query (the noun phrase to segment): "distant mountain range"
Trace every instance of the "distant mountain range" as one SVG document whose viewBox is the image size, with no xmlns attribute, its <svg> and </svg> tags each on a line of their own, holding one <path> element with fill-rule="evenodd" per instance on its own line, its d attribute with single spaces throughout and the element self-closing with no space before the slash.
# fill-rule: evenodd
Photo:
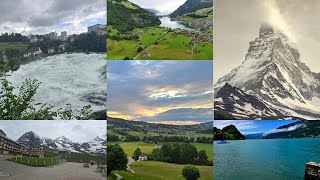
<svg viewBox="0 0 320 180">
<path fill-rule="evenodd" d="M 182 16 L 181 15 L 197 11 L 197 10 L 205 8 L 213 7 L 213 0 L 188 0 L 176 10 L 169 15 L 171 16 L 169 17 L 174 18 L 178 16 Z"/>
<path fill-rule="evenodd" d="M 156 15 L 160 13 L 162 12 L 157 10 L 158 9 L 150 8 L 143 8 L 146 10 Z"/>
<path fill-rule="evenodd" d="M 215 127 L 214 128 L 214 132 L 213 134 L 214 140 L 244 140 L 245 138 L 245 136 L 239 132 L 239 131 L 234 125 L 230 125 L 225 127 L 221 130 Z"/>
<path fill-rule="evenodd" d="M 108 25 L 112 26 L 122 33 L 125 33 L 130 31 L 136 28 L 142 28 L 147 27 L 158 26 L 162 23 L 154 13 L 142 8 L 135 4 L 127 0 L 107 0 L 107 17 Z"/>
<path fill-rule="evenodd" d="M 234 69 L 228 74 L 220 78 L 214 86 L 215 92 L 215 114 L 219 115 L 218 119 L 228 119 L 233 116 L 236 119 L 311 119 L 320 119 L 320 105 L 318 100 L 320 97 L 320 78 L 319 74 L 312 72 L 304 63 L 300 61 L 300 53 L 296 47 L 282 31 L 267 24 L 263 24 L 260 29 L 259 36 L 253 41 L 249 43 L 249 48 L 247 53 L 245 59 L 240 66 Z"/>
<path fill-rule="evenodd" d="M 278 128 L 273 130 L 269 132 L 267 132 L 252 134 L 245 135 L 246 139 L 268 139 L 289 138 L 320 138 L 320 121 L 309 121 L 303 120 L 305 121 L 299 121 L 278 127 Z"/>
<path fill-rule="evenodd" d="M 106 136 L 102 136 L 100 137 L 98 136 L 91 141 L 90 142 L 82 143 L 73 142 L 69 139 L 63 136 L 59 137 L 55 139 L 45 138 L 47 137 L 41 137 L 35 133 L 31 131 L 27 132 L 20 137 L 17 141 L 19 143 L 25 145 L 28 151 L 30 151 L 34 147 L 43 147 L 47 150 L 53 152 L 65 151 L 70 152 L 85 154 L 95 155 L 96 154 L 106 154 Z"/>
</svg>

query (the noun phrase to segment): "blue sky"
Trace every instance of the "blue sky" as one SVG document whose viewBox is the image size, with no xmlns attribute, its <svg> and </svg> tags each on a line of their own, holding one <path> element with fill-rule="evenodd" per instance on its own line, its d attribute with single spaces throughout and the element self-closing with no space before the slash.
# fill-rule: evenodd
<svg viewBox="0 0 320 180">
<path fill-rule="evenodd" d="M 270 132 L 270 131 L 279 127 L 283 125 L 286 125 L 297 121 L 295 120 L 215 120 L 214 122 L 214 126 L 221 129 L 222 128 L 231 124 L 236 126 L 241 133 L 246 134 L 261 133 Z"/>
<path fill-rule="evenodd" d="M 213 61 L 171 61 L 108 61 L 107 65 L 108 69 L 107 73 L 108 116 L 121 118 L 129 120 L 136 120 L 156 123 L 177 124 L 196 124 L 213 120 Z"/>
</svg>

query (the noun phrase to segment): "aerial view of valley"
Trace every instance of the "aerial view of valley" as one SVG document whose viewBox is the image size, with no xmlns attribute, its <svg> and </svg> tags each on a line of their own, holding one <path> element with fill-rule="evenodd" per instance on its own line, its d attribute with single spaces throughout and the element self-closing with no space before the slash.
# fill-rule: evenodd
<svg viewBox="0 0 320 180">
<path fill-rule="evenodd" d="M 212 99 L 213 93 L 212 89 L 213 83 L 212 75 L 213 71 L 213 61 L 135 61 L 114 61 L 108 61 L 107 79 L 108 91 L 107 133 L 108 143 L 107 161 L 108 167 L 108 179 L 167 179 L 196 179 L 211 180 L 213 175 L 213 151 L 212 126 L 213 122 Z M 186 75 L 192 72 L 192 76 Z"/>
<path fill-rule="evenodd" d="M 225 179 L 232 180 L 244 179 L 251 180 L 260 179 L 258 180 L 281 179 L 299 179 L 312 180 L 319 179 L 320 158 L 319 153 L 320 134 L 319 133 L 320 121 L 292 120 L 214 120 L 214 180 L 221 180 Z"/>
<path fill-rule="evenodd" d="M 61 119 L 66 120 L 77 119 L 81 120 L 94 119 L 106 119 L 106 63 L 105 59 L 106 45 L 106 19 L 105 15 L 106 7 L 106 1 L 100 0 L 93 3 L 90 1 L 83 1 L 76 5 L 61 9 L 65 4 L 61 1 L 50 1 L 44 7 L 38 8 L 22 1 L 16 9 L 23 7 L 24 11 L 17 13 L 18 9 L 11 12 L 6 12 L 6 17 L 0 20 L 0 112 L 0 119 L 5 120 L 44 120 Z M 14 2 L 7 2 L 8 7 L 15 6 Z M 91 9 L 82 14 L 78 13 L 86 9 Z M 56 15 L 54 20 L 53 22 L 52 15 Z M 43 16 L 44 11 L 48 16 Z"/>
<path fill-rule="evenodd" d="M 107 0 L 107 59 L 110 60 L 197 60 L 213 60 L 213 0 L 178 0 L 174 1 L 166 0 L 159 1 L 141 0 Z"/>
<path fill-rule="evenodd" d="M 320 91 L 319 64 L 317 50 L 320 46 L 320 42 L 318 39 L 319 33 L 312 30 L 315 28 L 313 18 L 318 12 L 319 6 L 318 2 L 312 1 L 303 4 L 304 8 L 297 15 L 297 9 L 302 6 L 301 2 L 297 0 L 290 1 L 290 3 L 284 0 L 277 1 L 273 0 L 260 2 L 252 0 L 245 0 L 240 3 L 229 0 L 221 1 L 216 2 L 216 17 L 217 27 L 215 30 L 216 37 L 215 42 L 216 52 L 215 56 L 217 70 L 215 72 L 215 83 L 214 87 L 215 93 L 215 119 L 219 120 L 250 119 L 286 119 L 315 120 L 320 119 L 320 109 L 319 103 Z M 237 37 L 241 37 L 236 41 L 233 36 L 235 27 L 237 30 Z M 238 26 L 239 22 L 243 26 Z"/>
</svg>

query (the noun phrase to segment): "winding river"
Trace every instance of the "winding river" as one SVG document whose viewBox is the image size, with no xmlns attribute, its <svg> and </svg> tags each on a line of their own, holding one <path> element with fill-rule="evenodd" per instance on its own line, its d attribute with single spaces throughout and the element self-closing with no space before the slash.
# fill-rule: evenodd
<svg viewBox="0 0 320 180">
<path fill-rule="evenodd" d="M 19 70 L 7 74 L 10 75 L 7 79 L 11 82 L 14 87 L 19 87 L 26 78 L 37 79 L 41 84 L 35 96 L 35 103 L 46 103 L 54 106 L 55 110 L 62 107 L 65 108 L 67 104 L 71 104 L 73 109 L 80 109 L 84 106 L 90 104 L 94 112 L 106 109 L 106 63 L 104 54 L 62 54 L 60 55 L 50 56 L 21 66 Z"/>
</svg>

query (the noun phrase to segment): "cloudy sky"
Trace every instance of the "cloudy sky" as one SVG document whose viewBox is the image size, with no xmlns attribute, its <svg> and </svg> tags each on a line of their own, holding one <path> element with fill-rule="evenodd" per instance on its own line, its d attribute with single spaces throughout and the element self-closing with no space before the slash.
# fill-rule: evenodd
<svg viewBox="0 0 320 180">
<path fill-rule="evenodd" d="M 286 33 L 289 37 L 296 45 L 300 52 L 301 56 L 301 61 L 306 63 L 313 72 L 320 72 L 319 55 L 320 57 L 320 26 L 319 22 L 320 12 L 320 0 L 309 0 L 305 1 L 297 0 L 243 0 L 215 0 L 215 64 L 216 68 L 215 73 L 216 80 L 229 72 L 234 68 L 240 65 L 244 59 L 249 47 L 249 42 L 254 40 L 258 35 L 261 23 L 266 22 L 277 27 Z"/>
<path fill-rule="evenodd" d="M 98 23 L 105 24 L 106 22 L 106 0 L 49 0 L 44 1 L 42 0 L 2 0 L 0 8 L 0 33 L 9 32 L 16 32 L 26 34 L 42 34 L 56 31 L 59 33 L 66 30 L 70 34 L 77 34 L 87 31 L 87 26 L 93 25 Z"/>
<path fill-rule="evenodd" d="M 129 0 L 132 2 L 138 5 L 143 8 L 153 8 L 161 12 L 161 14 L 168 14 L 176 10 L 179 6 L 183 5 L 186 1 L 187 0 Z"/>
<path fill-rule="evenodd" d="M 213 81 L 212 77 L 213 71 L 213 61 L 108 61 L 108 72 L 107 76 L 108 80 L 107 86 L 108 96 L 108 116 L 113 117 L 118 117 L 129 120 L 134 120 L 151 122 L 156 123 L 179 124 L 192 124 L 210 121 L 213 119 L 212 101 Z"/>
<path fill-rule="evenodd" d="M 243 134 L 265 133 L 275 132 L 274 131 L 275 129 L 281 126 L 286 125 L 297 121 L 293 120 L 215 120 L 214 122 L 214 126 L 220 129 L 221 129 L 229 125 L 233 125 L 236 126 L 239 131 Z"/>
<path fill-rule="evenodd" d="M 96 137 L 106 135 L 106 121 L 96 121 L 92 120 L 88 121 L 62 121 L 58 120 L 48 121 L 39 121 L 33 120 L 35 121 L 0 121 L 0 128 L 6 133 L 9 138 L 16 140 L 20 137 L 25 133 L 31 131 L 35 132 L 37 134 L 41 137 L 45 137 L 53 139 L 63 136 L 67 137 L 74 142 L 78 142 L 80 143 L 87 142 L 92 140 Z"/>
</svg>

